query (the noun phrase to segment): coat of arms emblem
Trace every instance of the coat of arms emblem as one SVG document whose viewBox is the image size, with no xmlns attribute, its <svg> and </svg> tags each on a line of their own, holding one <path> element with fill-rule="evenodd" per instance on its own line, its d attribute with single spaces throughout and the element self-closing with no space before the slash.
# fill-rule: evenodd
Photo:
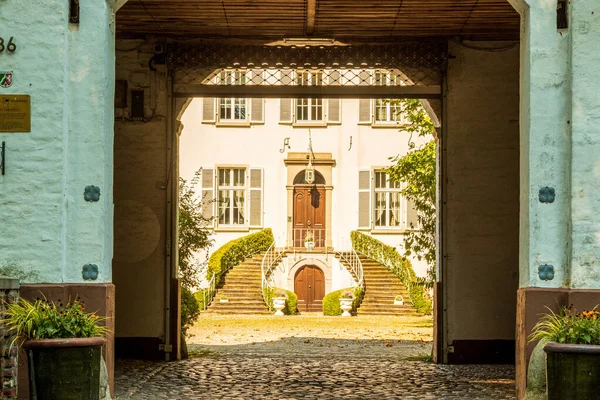
<svg viewBox="0 0 600 400">
<path fill-rule="evenodd" d="M 13 76 L 12 72 L 0 72 L 0 87 L 7 88 L 11 86 L 13 82 Z"/>
</svg>

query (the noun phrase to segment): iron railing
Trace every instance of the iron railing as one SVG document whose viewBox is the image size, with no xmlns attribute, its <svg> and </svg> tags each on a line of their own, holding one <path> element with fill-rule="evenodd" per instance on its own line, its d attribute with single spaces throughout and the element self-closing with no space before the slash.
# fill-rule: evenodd
<svg viewBox="0 0 600 400">
<path fill-rule="evenodd" d="M 273 277 L 273 272 L 275 268 L 280 265 L 285 255 L 285 248 L 278 247 L 275 239 L 267 251 L 264 256 L 261 264 L 262 284 L 262 288 L 263 298 L 268 307 L 269 305 L 265 296 L 265 289 L 272 290 L 275 288 Z"/>
</svg>

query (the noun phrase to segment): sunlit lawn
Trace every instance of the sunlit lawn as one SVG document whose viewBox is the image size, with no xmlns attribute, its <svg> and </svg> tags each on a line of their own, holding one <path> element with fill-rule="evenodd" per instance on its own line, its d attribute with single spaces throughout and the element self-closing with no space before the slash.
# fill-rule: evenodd
<svg viewBox="0 0 600 400">
<path fill-rule="evenodd" d="M 366 340 L 409 341 L 428 342 L 432 341 L 433 323 L 431 316 L 378 316 L 338 317 L 326 317 L 319 314 L 307 314 L 280 317 L 259 315 L 246 316 L 242 315 L 220 315 L 203 313 L 198 321 L 189 331 L 191 337 L 187 343 L 206 345 L 229 345 L 276 341 L 285 338 L 297 338 L 304 337 L 347 340 Z"/>
</svg>

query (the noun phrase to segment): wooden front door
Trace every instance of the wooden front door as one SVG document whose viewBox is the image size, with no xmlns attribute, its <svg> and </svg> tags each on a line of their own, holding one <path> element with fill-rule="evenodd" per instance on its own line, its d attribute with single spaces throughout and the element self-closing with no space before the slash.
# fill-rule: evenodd
<svg viewBox="0 0 600 400">
<path fill-rule="evenodd" d="M 317 312 L 322 311 L 322 301 L 325 294 L 325 281 L 323 271 L 315 266 L 309 265 L 301 268 L 296 274 L 294 282 L 294 290 L 298 298 L 298 311 L 304 311 Z"/>
<path fill-rule="evenodd" d="M 307 235 L 314 237 L 315 247 L 320 248 L 325 247 L 326 219 L 325 187 L 316 186 L 296 186 L 294 189 L 294 197 L 293 238 L 294 247 L 304 247 L 304 242 Z"/>
</svg>

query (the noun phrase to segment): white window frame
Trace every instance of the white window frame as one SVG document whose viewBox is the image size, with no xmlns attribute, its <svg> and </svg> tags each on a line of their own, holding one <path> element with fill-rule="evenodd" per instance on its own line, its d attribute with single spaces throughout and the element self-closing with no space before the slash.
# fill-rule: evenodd
<svg viewBox="0 0 600 400">
<path fill-rule="evenodd" d="M 216 110 L 216 125 L 227 126 L 251 126 L 251 106 L 252 102 L 250 98 L 231 97 L 221 98 L 217 97 L 215 102 Z M 253 71 L 227 70 L 223 70 L 214 76 L 213 80 L 213 84 L 222 85 L 247 85 L 252 84 L 252 75 Z M 240 106 L 243 104 L 245 114 L 243 118 L 236 118 L 236 103 Z M 231 118 L 223 118 L 222 114 L 222 110 L 228 108 Z M 227 107 L 223 108 L 223 102 L 228 102 Z"/>
<path fill-rule="evenodd" d="M 407 211 L 407 199 L 401 194 L 402 188 L 403 190 L 401 183 L 397 187 L 393 187 L 389 179 L 389 174 L 379 168 L 372 170 L 373 177 L 372 190 L 372 200 L 371 204 L 372 214 L 372 228 L 374 231 L 383 230 L 406 230 L 407 226 L 407 220 L 408 216 Z M 385 193 L 385 210 L 386 216 L 385 225 L 377 225 L 377 214 L 378 210 L 377 205 L 377 193 Z M 400 220 L 398 225 L 390 225 L 391 207 L 392 199 L 391 201 L 392 194 L 398 194 L 400 204 L 398 210 Z M 383 173 L 385 176 L 385 187 L 381 188 L 377 188 L 378 182 L 378 174 Z"/>
<path fill-rule="evenodd" d="M 214 167 L 216 171 L 215 188 L 216 208 L 215 219 L 217 227 L 226 228 L 247 228 L 249 223 L 248 210 L 249 212 L 248 202 L 249 168 L 245 165 L 222 165 Z M 243 209 L 243 224 L 237 223 L 233 223 L 234 219 L 234 212 L 235 206 L 229 206 L 229 219 L 230 223 L 221 223 L 221 191 L 228 191 L 228 199 L 235 199 L 235 192 L 242 191 L 244 200 Z M 244 178 L 244 184 L 240 186 L 233 186 L 233 179 L 234 175 L 230 172 L 228 184 L 224 186 L 220 184 L 220 172 L 223 170 L 241 170 Z"/>
<path fill-rule="evenodd" d="M 326 117 L 327 103 L 325 99 L 303 98 L 298 98 L 293 102 L 294 110 L 294 123 L 300 125 L 312 125 L 317 124 L 321 125 L 326 124 Z M 304 70 L 302 71 L 296 71 L 295 74 L 294 83 L 299 86 L 321 86 L 325 77 L 323 71 L 312 71 Z M 306 112 L 308 115 L 308 119 L 299 119 L 300 107 L 305 108 Z M 320 107 L 320 118 L 315 118 L 314 114 Z"/>
<path fill-rule="evenodd" d="M 408 124 L 408 120 L 404 114 L 397 115 L 397 106 L 392 104 L 393 99 L 373 99 L 372 104 L 373 126 L 388 126 L 392 125 L 395 126 Z M 373 81 L 375 86 L 399 86 L 404 85 L 404 81 L 396 73 L 389 71 L 385 72 L 379 71 L 375 71 L 373 75 Z M 378 109 L 385 109 L 385 119 L 378 119 Z"/>
</svg>

